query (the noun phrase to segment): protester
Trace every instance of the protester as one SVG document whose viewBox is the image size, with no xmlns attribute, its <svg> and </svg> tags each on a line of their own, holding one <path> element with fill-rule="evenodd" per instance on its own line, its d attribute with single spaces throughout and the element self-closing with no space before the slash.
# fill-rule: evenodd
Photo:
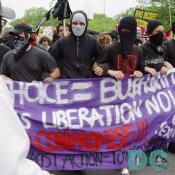
<svg viewBox="0 0 175 175">
<path fill-rule="evenodd" d="M 142 35 L 142 31 L 140 27 L 137 27 L 137 31 L 135 44 L 138 46 L 141 46 L 143 44 Z"/>
<path fill-rule="evenodd" d="M 0 147 L 0 174 L 3 175 L 46 175 L 50 174 L 46 172 L 41 170 L 38 165 L 33 162 L 33 161 L 26 159 L 26 157 L 29 151 L 30 144 L 29 139 L 18 117 L 13 108 L 13 102 L 12 102 L 10 94 L 6 86 L 4 81 L 0 78 L 0 99 L 1 103 L 0 108 L 0 124 L 1 122 L 0 133 L 1 131 L 0 138 L 1 142 Z M 6 18 L 11 19 L 15 17 L 15 13 L 12 9 L 1 6 L 1 0 L 0 3 L 0 23 L 2 24 L 2 18 Z M 0 25 L 0 31 L 2 26 L 2 25 Z"/>
<path fill-rule="evenodd" d="M 60 73 L 55 61 L 53 57 L 48 53 L 38 48 L 34 47 L 31 46 L 31 42 L 29 41 L 32 41 L 31 34 L 32 29 L 29 25 L 25 24 L 17 24 L 12 32 L 10 33 L 14 35 L 15 41 L 15 49 L 7 53 L 4 57 L 1 66 L 1 73 L 4 79 L 5 78 L 10 78 L 17 81 L 29 82 L 38 81 L 42 81 L 48 83 L 57 78 L 60 76 Z"/>
<path fill-rule="evenodd" d="M 53 42 L 52 41 L 53 45 L 58 39 L 63 37 L 69 35 L 70 31 L 70 29 L 68 28 L 70 28 L 68 24 L 66 22 L 66 27 L 64 31 L 64 24 L 63 23 L 59 23 L 57 27 L 56 26 L 56 31 L 54 31 L 53 36 L 53 40 L 52 38 Z"/>
<path fill-rule="evenodd" d="M 119 42 L 114 43 L 110 45 L 105 49 L 103 54 L 97 61 L 97 66 L 94 66 L 93 68 L 96 75 L 100 76 L 106 72 L 109 75 L 116 78 L 116 79 L 121 80 L 126 76 L 128 76 L 132 75 L 136 77 L 140 78 L 144 75 L 139 71 L 141 68 L 142 53 L 141 49 L 137 46 L 135 44 L 137 29 L 137 23 L 134 17 L 124 17 L 120 22 L 118 28 L 118 32 L 120 40 Z M 104 70 L 104 65 L 103 68 L 103 72 L 101 72 L 100 67 L 107 63 L 109 64 L 108 69 Z M 129 171 L 127 168 L 123 168 L 125 169 L 122 169 L 121 173 L 125 173 L 125 172 L 129 175 Z M 107 67 L 106 65 L 105 68 Z"/>
<path fill-rule="evenodd" d="M 58 67 L 60 68 L 61 74 L 61 78 L 89 78 L 94 76 L 92 69 L 93 64 L 100 54 L 102 50 L 101 46 L 95 38 L 89 34 L 86 33 L 88 25 L 87 21 L 87 17 L 85 13 L 81 11 L 77 11 L 72 14 L 70 25 L 71 27 L 71 34 L 58 40 L 57 41 L 49 50 L 51 54 L 52 55 L 53 55 L 57 62 Z"/>
<path fill-rule="evenodd" d="M 102 50 L 101 46 L 95 38 L 89 34 L 86 33 L 88 25 L 87 19 L 87 15 L 82 11 L 77 11 L 72 14 L 70 25 L 71 29 L 71 34 L 58 40 L 53 46 L 51 46 L 50 52 L 54 57 L 56 60 L 61 72 L 61 78 L 89 78 L 94 76 L 92 69 L 93 64 L 97 58 L 100 54 Z M 62 171 L 61 174 L 84 174 L 84 172 L 80 171 Z"/>
<path fill-rule="evenodd" d="M 44 36 L 40 38 L 39 43 L 39 44 L 43 46 L 46 51 L 48 51 L 51 44 L 51 43 L 50 39 L 46 36 Z"/>
<path fill-rule="evenodd" d="M 171 65 L 172 64 L 173 67 L 175 67 L 175 22 L 172 22 L 172 28 L 173 38 L 170 40 L 166 42 L 164 42 L 165 47 L 166 45 L 168 56 L 168 61 Z"/>
<path fill-rule="evenodd" d="M 108 45 L 112 44 L 112 40 L 111 36 L 106 33 L 102 33 L 98 35 L 97 38 L 97 39 L 101 45 L 101 46 L 103 49 L 107 47 Z"/>
<path fill-rule="evenodd" d="M 14 49 L 14 45 L 13 38 L 9 33 L 12 29 L 13 30 L 14 27 L 10 25 L 5 25 L 2 30 L 1 37 L 2 35 L 2 44 L 10 48 L 10 49 Z"/>
<path fill-rule="evenodd" d="M 136 20 L 132 17 L 124 17 L 120 22 L 118 28 L 118 30 L 120 41 L 112 44 L 104 50 L 104 54 L 97 60 L 97 65 L 101 65 L 99 66 L 94 67 L 94 72 L 99 76 L 100 76 L 105 73 L 120 80 L 124 78 L 125 76 L 129 76 L 132 75 L 139 78 L 143 76 L 142 72 L 138 71 L 141 69 L 142 51 L 139 47 L 134 44 L 135 43 L 136 35 L 137 24 Z M 108 63 L 109 65 L 108 69 L 103 69 L 103 72 L 100 71 L 99 67 L 105 63 Z"/>
<path fill-rule="evenodd" d="M 4 27 L 7 21 L 6 18 L 9 19 L 13 19 L 15 16 L 15 14 L 13 10 L 6 7 L 1 7 L 1 2 L 0 0 L 0 8 L 1 8 L 0 15 L 0 34 L 3 26 Z M 2 43 L 0 45 L 0 66 L 4 55 L 11 49 Z"/>
<path fill-rule="evenodd" d="M 168 59 L 167 51 L 166 53 L 166 48 L 162 46 L 164 34 L 164 28 L 162 23 L 158 21 L 154 20 L 149 20 L 151 21 L 148 21 L 147 29 L 147 33 L 149 37 L 149 41 L 148 41 L 142 46 L 143 54 L 143 65 L 145 73 L 150 73 L 148 74 L 155 75 L 159 70 L 162 74 L 166 74 L 168 70 L 172 68 L 171 63 L 170 65 L 167 61 Z"/>
</svg>

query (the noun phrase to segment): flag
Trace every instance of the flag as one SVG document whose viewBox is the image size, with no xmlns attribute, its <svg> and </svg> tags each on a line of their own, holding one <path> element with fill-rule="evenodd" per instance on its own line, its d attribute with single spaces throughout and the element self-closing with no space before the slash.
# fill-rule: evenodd
<svg viewBox="0 0 175 175">
<path fill-rule="evenodd" d="M 52 13 L 54 18 L 58 18 L 58 20 L 63 20 L 65 18 L 70 18 L 70 17 L 72 13 L 71 8 L 70 10 L 70 6 L 68 0 L 57 0 L 57 2 L 54 7 Z"/>
</svg>

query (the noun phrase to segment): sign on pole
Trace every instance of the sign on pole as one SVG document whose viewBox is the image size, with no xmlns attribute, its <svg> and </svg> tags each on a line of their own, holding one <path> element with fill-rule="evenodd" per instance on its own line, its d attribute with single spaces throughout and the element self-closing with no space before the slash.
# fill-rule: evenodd
<svg viewBox="0 0 175 175">
<path fill-rule="evenodd" d="M 138 27 L 146 28 L 147 26 L 147 21 L 149 20 L 153 20 L 157 18 L 158 14 L 158 13 L 150 11 L 140 9 L 136 9 L 134 13 L 134 17 L 135 17 L 137 21 Z"/>
</svg>

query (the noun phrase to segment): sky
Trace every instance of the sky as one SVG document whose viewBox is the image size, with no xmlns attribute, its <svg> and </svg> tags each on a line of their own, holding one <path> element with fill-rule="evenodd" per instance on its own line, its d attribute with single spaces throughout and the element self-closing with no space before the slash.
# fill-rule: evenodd
<svg viewBox="0 0 175 175">
<path fill-rule="evenodd" d="M 104 11 L 107 16 L 113 17 L 118 14 L 119 14 L 130 7 L 135 7 L 136 5 L 136 0 L 69 0 L 70 6 L 72 10 L 72 11 L 79 10 L 84 10 L 90 15 L 88 16 L 92 16 L 93 13 L 104 13 Z M 54 0 L 1 0 L 4 7 L 5 6 L 10 7 L 14 9 L 16 13 L 16 17 L 18 18 L 23 16 L 25 10 L 30 8 L 33 7 L 43 7 L 47 9 L 49 9 L 49 4 Z M 55 0 L 56 3 L 57 0 Z M 104 5 L 105 3 L 105 7 Z"/>
</svg>

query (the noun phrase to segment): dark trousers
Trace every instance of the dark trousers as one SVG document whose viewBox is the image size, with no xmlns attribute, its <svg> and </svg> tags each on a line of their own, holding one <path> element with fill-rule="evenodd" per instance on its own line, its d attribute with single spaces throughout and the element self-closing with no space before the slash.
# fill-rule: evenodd
<svg viewBox="0 0 175 175">
<path fill-rule="evenodd" d="M 85 171 L 78 171 L 80 170 L 72 171 L 65 171 L 62 170 L 58 171 L 50 171 L 51 174 L 58 175 L 86 175 Z"/>
</svg>

